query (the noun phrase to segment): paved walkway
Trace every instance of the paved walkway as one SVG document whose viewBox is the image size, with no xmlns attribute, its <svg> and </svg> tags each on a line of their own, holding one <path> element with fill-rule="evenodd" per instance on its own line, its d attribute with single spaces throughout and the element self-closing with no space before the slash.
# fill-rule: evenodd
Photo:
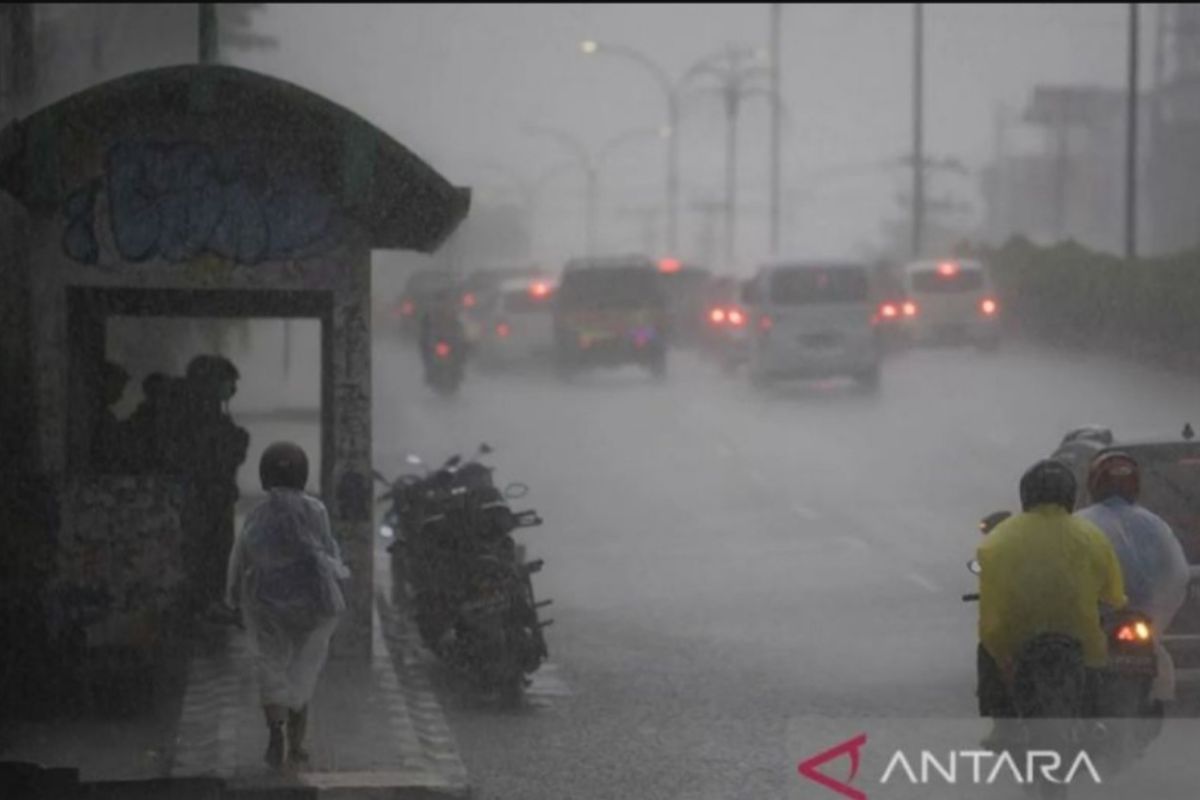
<svg viewBox="0 0 1200 800">
<path fill-rule="evenodd" d="M 266 731 L 244 635 L 234 636 L 225 652 L 193 660 L 171 775 L 175 778 L 219 778 L 233 791 L 251 792 L 289 787 L 312 790 L 321 796 L 421 797 L 467 795 L 467 776 L 439 704 L 418 657 L 414 638 L 407 632 L 407 625 L 379 596 L 375 615 L 373 660 L 368 665 L 332 660 L 323 674 L 310 709 L 310 749 L 313 762 L 302 772 L 273 773 L 263 762 Z"/>
</svg>

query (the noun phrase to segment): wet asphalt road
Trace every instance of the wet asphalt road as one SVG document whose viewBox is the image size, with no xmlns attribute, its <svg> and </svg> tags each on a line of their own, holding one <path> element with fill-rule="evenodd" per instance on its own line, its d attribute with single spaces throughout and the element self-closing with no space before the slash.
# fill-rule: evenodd
<svg viewBox="0 0 1200 800">
<path fill-rule="evenodd" d="M 1066 430 L 1087 423 L 1106 423 L 1120 433 L 1176 435 L 1187 419 L 1200 422 L 1200 387 L 1195 380 L 1110 360 L 1010 346 L 993 355 L 954 349 L 909 352 L 890 359 L 878 396 L 837 381 L 801 384 L 760 393 L 688 353 L 679 353 L 662 385 L 635 369 L 593 373 L 565 386 L 546 374 L 470 376 L 459 397 L 442 401 L 421 385 L 419 361 L 398 341 L 383 338 L 375 343 L 376 464 L 394 475 L 407 451 L 438 459 L 486 441 L 496 447 L 497 478 L 529 483 L 528 505 L 541 510 L 546 526 L 516 534 L 547 567 L 534 580 L 540 596 L 554 598 L 550 665 L 534 684 L 527 708 L 506 713 L 448 686 L 443 700 L 480 798 L 514 800 L 581 798 L 776 798 L 794 792 L 796 759 L 786 732 L 798 716 L 967 717 L 974 715 L 975 608 L 959 601 L 975 584 L 965 567 L 977 542 L 976 522 L 984 512 L 1016 506 L 1016 482 L 1026 465 L 1050 453 Z"/>
</svg>

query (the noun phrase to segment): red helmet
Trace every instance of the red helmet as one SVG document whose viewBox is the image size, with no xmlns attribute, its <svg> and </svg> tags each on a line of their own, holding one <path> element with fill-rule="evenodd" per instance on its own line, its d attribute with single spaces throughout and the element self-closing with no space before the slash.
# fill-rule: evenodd
<svg viewBox="0 0 1200 800">
<path fill-rule="evenodd" d="M 1135 459 L 1127 453 L 1116 451 L 1110 451 L 1102 454 L 1093 461 L 1090 467 L 1088 481 L 1088 490 L 1093 502 L 1101 502 L 1115 495 L 1119 496 L 1131 503 L 1136 502 L 1140 492 L 1140 469 Z"/>
</svg>

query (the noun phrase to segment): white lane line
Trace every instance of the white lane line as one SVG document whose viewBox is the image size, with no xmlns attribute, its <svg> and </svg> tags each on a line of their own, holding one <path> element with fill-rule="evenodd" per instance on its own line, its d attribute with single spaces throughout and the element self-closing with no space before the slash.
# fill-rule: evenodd
<svg viewBox="0 0 1200 800">
<path fill-rule="evenodd" d="M 805 506 L 798 504 L 792 504 L 792 510 L 794 514 L 804 519 L 812 521 L 816 520 L 820 518 L 820 514 L 814 510 Z"/>
<path fill-rule="evenodd" d="M 940 591 L 938 586 L 928 579 L 919 573 L 915 572 L 910 572 L 905 576 L 908 580 L 929 591 L 935 593 Z"/>
</svg>

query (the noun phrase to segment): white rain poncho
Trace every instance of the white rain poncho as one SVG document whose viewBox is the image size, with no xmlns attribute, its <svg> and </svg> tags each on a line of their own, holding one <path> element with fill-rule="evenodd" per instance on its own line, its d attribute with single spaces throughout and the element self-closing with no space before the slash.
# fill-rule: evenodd
<svg viewBox="0 0 1200 800">
<path fill-rule="evenodd" d="M 1190 569 L 1182 547 L 1166 522 L 1143 507 L 1130 503 L 1119 497 L 1114 497 L 1076 512 L 1097 526 L 1110 540 L 1121 564 L 1129 606 L 1150 616 L 1158 635 L 1158 650 L 1160 670 L 1154 693 L 1158 699 L 1172 699 L 1174 695 L 1174 669 L 1169 655 L 1161 642 L 1161 638 L 1185 601 L 1190 577 Z"/>
<path fill-rule="evenodd" d="M 231 552 L 227 580 L 227 603 L 234 608 L 241 608 L 255 657 L 262 704 L 298 709 L 308 704 L 328 652 L 328 644 L 345 603 L 339 582 L 350 577 L 331 532 L 327 510 L 320 501 L 299 491 L 277 488 L 271 490 L 268 499 L 251 511 Z"/>
</svg>

